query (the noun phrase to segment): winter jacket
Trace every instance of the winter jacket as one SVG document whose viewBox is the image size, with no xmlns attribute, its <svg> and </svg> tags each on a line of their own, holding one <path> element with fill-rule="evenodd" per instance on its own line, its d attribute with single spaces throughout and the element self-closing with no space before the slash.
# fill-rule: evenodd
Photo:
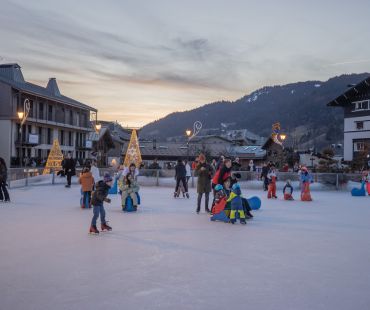
<svg viewBox="0 0 370 310">
<path fill-rule="evenodd" d="M 231 177 L 231 168 L 227 168 L 226 166 L 221 167 L 223 168 L 218 169 L 215 175 L 212 180 L 212 183 L 216 185 L 219 184 L 223 184 L 225 180 Z"/>
<path fill-rule="evenodd" d="M 129 195 L 132 193 L 138 192 L 140 188 L 138 184 L 135 180 L 131 180 L 131 184 L 130 185 L 128 184 L 127 183 L 125 179 L 121 179 L 118 184 L 119 188 L 122 192 L 123 193 L 127 193 L 125 194 Z"/>
<path fill-rule="evenodd" d="M 241 164 L 238 162 L 234 161 L 232 164 L 232 170 L 235 171 L 240 171 L 241 167 Z"/>
<path fill-rule="evenodd" d="M 270 169 L 266 166 L 264 166 L 262 167 L 261 178 L 266 178 L 268 174 L 269 170 Z"/>
<path fill-rule="evenodd" d="M 196 168 L 196 175 L 198 176 L 197 185 L 197 193 L 207 193 L 211 192 L 211 181 L 213 170 L 211 166 L 209 164 L 205 163 L 199 163 Z M 201 168 L 206 168 L 202 171 Z"/>
<path fill-rule="evenodd" d="M 65 158 L 62 163 L 63 169 L 64 169 L 66 174 L 68 173 L 72 173 L 73 176 L 75 174 L 75 170 L 76 164 L 74 160 L 75 159 L 69 158 Z"/>
<path fill-rule="evenodd" d="M 93 188 L 94 183 L 94 179 L 91 172 L 89 171 L 90 172 L 81 173 L 80 175 L 79 182 L 82 186 L 82 191 L 85 192 L 91 192 Z"/>
<path fill-rule="evenodd" d="M 310 174 L 307 172 L 302 172 L 300 176 L 300 179 L 302 183 L 307 183 L 305 182 L 312 183 L 313 183 L 313 179 L 311 175 L 312 174 Z"/>
<path fill-rule="evenodd" d="M 93 194 L 92 197 L 91 203 L 96 206 L 97 205 L 103 204 L 104 201 L 107 197 L 109 192 L 110 186 L 109 186 L 102 180 L 96 184 L 96 189 Z"/>
<path fill-rule="evenodd" d="M 175 177 L 178 178 L 185 178 L 186 176 L 186 170 L 185 165 L 181 162 L 182 163 L 178 163 L 175 167 Z"/>
<path fill-rule="evenodd" d="M 230 202 L 231 202 L 231 210 L 243 210 L 243 203 L 242 199 L 241 192 L 240 188 L 239 188 L 234 191 L 231 192 L 230 196 L 227 201 Z"/>
<path fill-rule="evenodd" d="M 5 165 L 1 164 L 0 165 L 0 184 L 2 183 L 6 183 L 7 179 L 7 167 Z"/>
<path fill-rule="evenodd" d="M 283 189 L 283 194 L 287 193 L 288 194 L 293 194 L 293 187 L 290 185 L 286 184 Z"/>
<path fill-rule="evenodd" d="M 191 177 L 191 168 L 188 162 L 185 166 L 186 172 L 186 177 Z"/>
<path fill-rule="evenodd" d="M 91 172 L 94 179 L 95 184 L 96 183 L 103 179 L 100 175 L 99 169 L 95 166 L 91 166 L 91 168 L 90 172 Z"/>
<path fill-rule="evenodd" d="M 276 183 L 277 177 L 277 176 L 275 172 L 276 171 L 270 170 L 267 175 L 268 180 L 269 184 Z"/>
</svg>

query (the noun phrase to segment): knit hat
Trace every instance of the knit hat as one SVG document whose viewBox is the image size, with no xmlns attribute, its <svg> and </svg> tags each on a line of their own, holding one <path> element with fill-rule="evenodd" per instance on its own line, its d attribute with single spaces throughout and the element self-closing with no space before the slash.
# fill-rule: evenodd
<svg viewBox="0 0 370 310">
<path fill-rule="evenodd" d="M 106 182 L 107 183 L 112 181 L 113 180 L 109 173 L 105 173 L 104 176 L 104 182 Z"/>
</svg>

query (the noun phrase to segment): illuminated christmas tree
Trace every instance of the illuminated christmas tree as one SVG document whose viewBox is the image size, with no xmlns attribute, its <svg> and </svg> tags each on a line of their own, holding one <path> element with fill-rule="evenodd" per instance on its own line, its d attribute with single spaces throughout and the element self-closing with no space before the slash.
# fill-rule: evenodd
<svg viewBox="0 0 370 310">
<path fill-rule="evenodd" d="M 62 169 L 62 165 L 63 155 L 61 151 L 58 139 L 55 139 L 53 143 L 52 149 L 50 151 L 45 168 L 44 167 L 43 175 L 48 174 L 50 174 L 51 169 L 54 171 L 58 171 Z"/>
<path fill-rule="evenodd" d="M 137 135 L 135 128 L 132 132 L 131 138 L 130 139 L 129 146 L 128 146 L 124 162 L 124 166 L 128 167 L 131 163 L 135 163 L 136 167 L 138 167 L 139 168 L 142 161 L 138 138 Z"/>
</svg>

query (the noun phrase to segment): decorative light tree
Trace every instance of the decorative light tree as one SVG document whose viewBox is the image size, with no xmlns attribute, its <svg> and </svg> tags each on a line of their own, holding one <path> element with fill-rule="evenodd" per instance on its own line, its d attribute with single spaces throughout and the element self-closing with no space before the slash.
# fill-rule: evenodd
<svg viewBox="0 0 370 310">
<path fill-rule="evenodd" d="M 43 175 L 48 174 L 52 171 L 61 170 L 62 168 L 62 162 L 64 157 L 61 151 L 58 139 L 54 139 L 52 148 L 49 154 L 46 165 L 43 171 Z"/>
<path fill-rule="evenodd" d="M 139 168 L 141 164 L 142 160 L 137 133 L 135 129 L 133 129 L 130 140 L 129 145 L 127 149 L 125 158 L 124 162 L 124 166 L 128 167 L 131 163 L 135 163 L 136 167 Z"/>
</svg>

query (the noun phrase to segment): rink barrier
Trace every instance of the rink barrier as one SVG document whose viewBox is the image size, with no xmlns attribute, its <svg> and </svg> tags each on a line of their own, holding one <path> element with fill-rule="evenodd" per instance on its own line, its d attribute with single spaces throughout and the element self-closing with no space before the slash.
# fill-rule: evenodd
<svg viewBox="0 0 370 310">
<path fill-rule="evenodd" d="M 8 184 L 10 188 L 15 188 L 33 186 L 58 185 L 66 184 L 66 178 L 55 175 L 58 173 L 53 171 L 49 174 L 42 176 L 43 168 L 10 168 L 8 171 Z M 361 173 L 346 174 L 342 173 L 312 173 L 314 183 L 311 189 L 328 190 L 347 190 L 355 186 L 360 187 Z M 175 169 L 141 169 L 138 178 L 139 185 L 144 186 L 175 187 Z M 241 176 L 240 183 L 247 188 L 254 189 L 261 189 L 263 184 L 260 178 L 260 173 L 245 171 L 236 171 L 232 173 L 240 173 Z M 277 172 L 278 184 L 278 189 L 282 187 L 288 179 L 292 181 L 295 188 L 299 188 L 299 177 L 297 173 L 287 172 Z M 106 172 L 113 176 L 116 175 L 116 170 L 112 168 L 101 168 L 99 173 L 103 176 Z M 197 178 L 192 170 L 192 175 L 188 184 L 191 189 L 196 187 Z M 72 183 L 78 185 L 78 178 L 73 176 Z M 76 175 L 80 174 L 82 168 L 76 168 Z"/>
</svg>

